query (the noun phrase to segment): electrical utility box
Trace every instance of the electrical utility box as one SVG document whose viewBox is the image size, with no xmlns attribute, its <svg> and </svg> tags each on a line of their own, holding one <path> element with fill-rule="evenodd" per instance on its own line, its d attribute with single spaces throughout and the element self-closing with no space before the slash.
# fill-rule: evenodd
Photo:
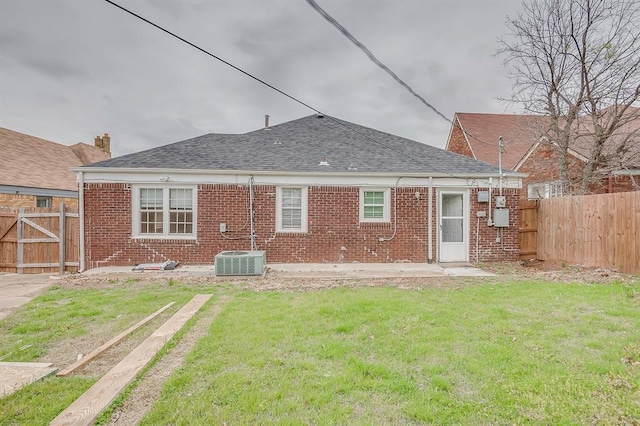
<svg viewBox="0 0 640 426">
<path fill-rule="evenodd" d="M 478 191 L 477 194 L 477 201 L 480 203 L 485 203 L 489 201 L 489 192 L 487 191 Z"/>
<path fill-rule="evenodd" d="M 495 209 L 494 212 L 493 225 L 496 227 L 509 227 L 509 209 Z"/>
<path fill-rule="evenodd" d="M 495 199 L 495 207 L 500 208 L 505 208 L 506 206 L 506 197 L 504 196 L 496 196 Z"/>
</svg>

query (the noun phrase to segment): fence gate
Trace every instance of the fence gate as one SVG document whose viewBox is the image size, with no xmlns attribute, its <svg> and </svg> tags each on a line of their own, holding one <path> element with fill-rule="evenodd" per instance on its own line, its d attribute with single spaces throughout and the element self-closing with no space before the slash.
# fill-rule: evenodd
<svg viewBox="0 0 640 426">
<path fill-rule="evenodd" d="M 520 200 L 520 215 L 519 242 L 520 256 L 521 260 L 533 259 L 537 258 L 537 238 L 538 216 L 538 204 L 536 200 Z"/>
<path fill-rule="evenodd" d="M 4 208 L 0 209 L 0 272 L 34 273 L 57 272 L 62 274 L 67 270 L 77 270 L 79 233 L 78 226 L 78 213 L 66 211 L 65 205 L 61 202 L 59 211 L 45 208 L 26 208 L 14 209 Z"/>
</svg>

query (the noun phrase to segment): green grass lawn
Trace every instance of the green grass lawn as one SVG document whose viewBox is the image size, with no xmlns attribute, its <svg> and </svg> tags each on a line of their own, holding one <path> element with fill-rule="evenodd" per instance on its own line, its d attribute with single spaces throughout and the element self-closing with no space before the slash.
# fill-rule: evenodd
<svg viewBox="0 0 640 426">
<path fill-rule="evenodd" d="M 147 424 L 612 424 L 631 424 L 640 421 L 640 366 L 632 363 L 640 360 L 640 286 L 624 284 L 599 285 L 540 282 L 518 282 L 494 284 L 486 280 L 454 288 L 428 286 L 418 291 L 392 288 L 342 288 L 309 292 L 251 292 L 229 287 L 215 290 L 230 297 L 206 336 L 167 381 L 160 396 L 142 423 Z M 0 424 L 46 424 L 56 415 L 58 408 L 38 413 L 35 407 L 55 394 L 61 408 L 92 383 L 76 383 L 81 378 L 49 378 L 0 401 Z M 20 313 L 22 319 L 0 322 L 0 348 L 20 346 L 15 327 L 37 328 L 39 311 L 50 305 L 39 298 Z M 181 305 L 202 288 L 189 290 L 180 285 L 175 288 L 156 288 L 138 297 L 157 297 L 156 306 L 181 296 Z M 60 300 L 98 297 L 89 290 L 54 290 L 42 296 Z M 103 293 L 104 305 L 123 303 Z"/>
</svg>

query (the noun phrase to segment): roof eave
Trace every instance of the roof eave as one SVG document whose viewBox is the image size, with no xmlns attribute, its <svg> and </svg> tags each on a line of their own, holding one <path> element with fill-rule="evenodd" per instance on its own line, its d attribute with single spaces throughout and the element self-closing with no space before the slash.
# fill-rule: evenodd
<svg viewBox="0 0 640 426">
<path fill-rule="evenodd" d="M 473 178 L 478 178 L 501 177 L 498 171 L 491 173 L 486 172 L 480 173 L 454 173 L 432 172 L 370 172 L 348 171 L 339 172 L 337 171 L 310 171 L 306 172 L 284 171 L 244 170 L 223 170 L 201 169 L 146 168 L 127 168 L 105 167 L 80 167 L 70 169 L 76 173 L 80 172 L 123 173 L 149 173 L 172 174 L 209 174 L 232 175 L 253 175 L 306 176 L 313 175 L 336 176 L 368 176 L 395 177 L 399 176 L 428 178 L 429 177 L 440 178 L 440 177 Z M 503 172 L 503 177 L 511 177 L 522 178 L 527 176 L 527 174 L 512 172 Z"/>
</svg>

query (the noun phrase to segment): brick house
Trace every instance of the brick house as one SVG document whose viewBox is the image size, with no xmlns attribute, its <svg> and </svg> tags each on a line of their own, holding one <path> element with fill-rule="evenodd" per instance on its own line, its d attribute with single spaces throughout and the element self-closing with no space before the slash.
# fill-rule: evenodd
<svg viewBox="0 0 640 426">
<path fill-rule="evenodd" d="M 71 171 L 71 168 L 110 158 L 110 140 L 108 135 L 96 138 L 96 146 L 80 143 L 68 146 L 0 127 L 0 197 L 0 207 L 47 207 L 58 208 L 60 201 L 76 209 L 78 205 L 78 186 L 75 173 Z"/>
<path fill-rule="evenodd" d="M 547 131 L 544 116 L 501 114 L 467 113 L 455 113 L 445 150 L 457 153 L 498 166 L 498 139 L 503 138 L 503 147 L 502 163 L 504 168 L 528 175 L 523 180 L 523 189 L 520 195 L 524 199 L 545 198 L 562 195 L 564 191 L 560 178 L 557 148 L 553 142 L 541 136 Z M 622 192 L 636 190 L 640 180 L 640 152 L 631 154 L 636 157 L 638 167 L 617 170 L 613 169 L 603 180 L 596 183 L 591 188 L 593 193 Z M 585 143 L 581 145 L 579 140 L 569 148 L 569 173 L 572 179 L 579 179 L 588 160 L 589 148 Z M 640 119 L 635 125 L 640 126 Z"/>
<path fill-rule="evenodd" d="M 424 144 L 326 116 L 314 115 L 270 127 L 266 116 L 264 128 L 243 134 L 210 134 L 105 161 L 76 169 L 81 183 L 81 267 L 86 269 L 111 265 L 131 265 L 173 259 L 185 264 L 210 264 L 218 252 L 230 250 L 265 250 L 268 261 L 273 263 L 408 262 L 463 262 L 479 260 L 518 259 L 518 206 L 522 175 L 509 172 L 500 181 L 497 167 Z M 495 200 L 502 206 L 494 214 Z"/>
</svg>

